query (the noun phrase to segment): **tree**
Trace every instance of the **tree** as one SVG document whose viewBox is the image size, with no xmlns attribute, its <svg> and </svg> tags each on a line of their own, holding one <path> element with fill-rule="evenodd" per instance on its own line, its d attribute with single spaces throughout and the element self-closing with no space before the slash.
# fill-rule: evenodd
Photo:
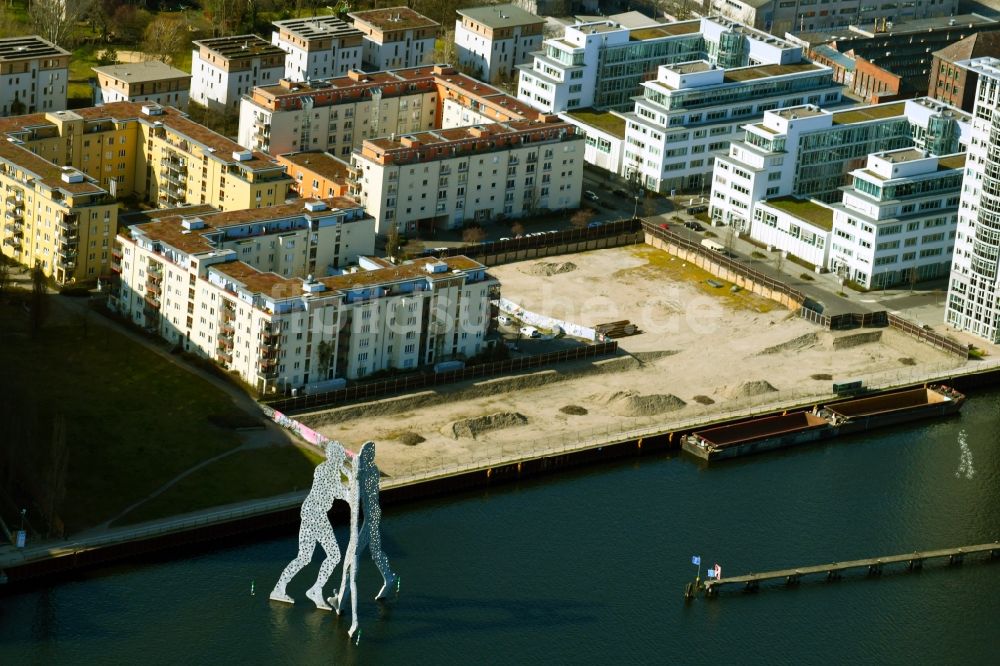
<svg viewBox="0 0 1000 666">
<path fill-rule="evenodd" d="M 570 223 L 576 228 L 586 228 L 595 213 L 591 208 L 581 208 L 570 217 Z"/>
<path fill-rule="evenodd" d="M 440 63 L 457 64 L 457 57 L 454 36 L 454 29 L 441 32 L 440 38 L 436 40 L 434 54 L 435 62 Z"/>
<path fill-rule="evenodd" d="M 908 279 L 911 293 L 919 280 L 919 272 L 917 267 L 914 266 L 909 269 L 908 275 Z"/>
<path fill-rule="evenodd" d="M 37 337 L 45 318 L 47 302 L 45 276 L 40 263 L 36 262 L 31 272 L 32 284 L 31 309 L 31 331 L 33 336 Z"/>
<path fill-rule="evenodd" d="M 400 237 L 398 227 L 396 224 L 391 224 L 387 234 L 385 253 L 388 258 L 392 260 L 399 256 L 401 245 Z"/>
<path fill-rule="evenodd" d="M 9 281 L 9 274 L 10 268 L 6 257 L 0 255 L 0 297 L 2 297 L 6 294 L 7 285 Z"/>
<path fill-rule="evenodd" d="M 189 28 L 187 22 L 182 18 L 165 14 L 161 14 L 148 24 L 144 32 L 143 50 L 157 60 L 167 63 L 172 62 L 176 54 L 190 42 Z"/>
<path fill-rule="evenodd" d="M 151 15 L 146 11 L 137 9 L 131 5 L 122 5 L 116 8 L 110 20 L 110 27 L 117 40 L 124 43 L 137 43 L 141 40 L 145 30 L 151 20 Z"/>
<path fill-rule="evenodd" d="M 478 226 L 470 226 L 463 230 L 462 239 L 466 244 L 475 244 L 480 243 L 485 239 L 487 234 L 483 228 Z"/>
<path fill-rule="evenodd" d="M 32 0 L 28 12 L 28 18 L 33 30 L 42 37 L 55 44 L 67 48 L 72 46 L 73 34 L 78 23 L 90 14 L 97 0 Z"/>
<path fill-rule="evenodd" d="M 525 232 L 525 228 L 521 222 L 515 222 L 511 227 L 511 232 L 514 237 L 522 236 Z"/>
</svg>

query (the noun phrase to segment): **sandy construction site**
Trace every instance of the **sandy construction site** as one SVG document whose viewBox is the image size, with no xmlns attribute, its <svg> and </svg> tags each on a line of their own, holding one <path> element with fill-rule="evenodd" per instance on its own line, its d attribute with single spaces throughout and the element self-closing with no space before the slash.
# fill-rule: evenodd
<svg viewBox="0 0 1000 666">
<path fill-rule="evenodd" d="M 600 323 L 629 319 L 642 332 L 619 340 L 622 354 L 593 361 L 562 364 L 538 372 L 453 385 L 419 393 L 300 416 L 301 421 L 350 446 L 371 439 L 377 441 L 379 465 L 387 474 L 397 476 L 548 449 L 559 444 L 659 423 L 669 425 L 705 415 L 830 394 L 832 381 L 867 378 L 871 381 L 908 376 L 919 370 L 961 365 L 961 361 L 891 329 L 863 329 L 832 333 L 801 319 L 775 303 L 745 291 L 733 292 L 730 285 L 712 286 L 711 275 L 658 249 L 641 245 L 503 265 L 489 271 L 501 280 L 503 296 L 534 312 L 591 327 Z M 552 340 L 538 345 L 581 344 L 570 340 Z M 520 348 L 526 354 L 536 341 L 521 341 Z"/>
</svg>

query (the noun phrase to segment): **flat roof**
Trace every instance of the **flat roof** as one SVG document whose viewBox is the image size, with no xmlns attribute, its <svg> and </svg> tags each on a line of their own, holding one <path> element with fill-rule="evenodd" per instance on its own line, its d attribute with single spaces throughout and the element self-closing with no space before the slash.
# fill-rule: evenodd
<svg viewBox="0 0 1000 666">
<path fill-rule="evenodd" d="M 291 203 L 267 207 L 213 213 L 202 217 L 201 213 L 184 209 L 175 209 L 173 215 L 159 218 L 152 221 L 134 225 L 131 229 L 143 235 L 150 240 L 161 242 L 183 252 L 191 254 L 216 250 L 216 246 L 204 237 L 230 226 L 307 216 L 311 219 L 319 219 L 332 216 L 345 209 L 353 209 L 361 207 L 354 200 L 344 197 L 333 197 L 320 199 L 301 199 Z M 204 223 L 203 227 L 193 230 L 186 229 L 183 225 L 183 220 L 199 216 Z M 319 201 L 326 204 L 326 210 L 310 211 L 305 208 L 305 203 Z"/>
<path fill-rule="evenodd" d="M 328 180 L 346 180 L 349 174 L 349 165 L 345 162 L 326 152 L 300 152 L 298 153 L 284 154 L 280 158 L 298 167 L 309 170 Z"/>
<path fill-rule="evenodd" d="M 116 80 L 131 83 L 141 83 L 162 81 L 183 78 L 190 78 L 192 74 L 173 67 L 157 60 L 151 60 L 134 63 L 125 63 L 91 68 L 96 72 L 110 77 Z"/>
<path fill-rule="evenodd" d="M 69 52 L 36 35 L 31 36 L 15 37 L 0 39 L 0 61 L 11 61 L 29 58 L 70 55 Z"/>
<path fill-rule="evenodd" d="M 795 217 L 827 231 L 832 230 L 833 216 L 833 209 L 819 204 L 813 201 L 788 196 L 764 200 L 764 204 L 783 211 Z"/>
<path fill-rule="evenodd" d="M 347 15 L 356 21 L 355 25 L 359 21 L 375 27 L 384 32 L 419 28 L 424 27 L 439 27 L 439 23 L 405 6 L 380 9 L 375 9 L 350 13 Z"/>
<path fill-rule="evenodd" d="M 504 4 L 462 9 L 458 9 L 457 14 L 494 29 L 544 23 L 545 19 L 529 12 L 513 4 Z"/>
<path fill-rule="evenodd" d="M 966 153 L 959 153 L 938 158 L 938 170 L 962 169 L 965 165 L 967 157 Z"/>
<path fill-rule="evenodd" d="M 784 119 L 792 119 L 817 116 L 825 113 L 821 108 L 809 106 L 801 106 L 799 107 L 784 108 L 777 110 L 771 111 Z"/>
<path fill-rule="evenodd" d="M 325 15 L 311 17 L 276 21 L 272 24 L 278 28 L 308 40 L 313 39 L 361 34 L 359 30 L 352 25 L 332 15 Z"/>
<path fill-rule="evenodd" d="M 623 117 L 616 115 L 609 111 L 599 111 L 592 108 L 583 109 L 566 112 L 566 115 L 583 124 L 594 127 L 598 129 L 614 135 L 620 138 L 624 138 L 626 127 L 626 121 Z"/>
<path fill-rule="evenodd" d="M 791 64 L 773 64 L 727 69 L 724 78 L 724 82 L 740 82 L 769 77 L 825 69 L 820 65 L 810 62 L 803 62 Z"/>
<path fill-rule="evenodd" d="M 833 113 L 833 124 L 848 124 L 864 122 L 872 120 L 889 118 L 904 115 L 905 111 L 905 102 L 892 102 L 890 103 L 872 106 L 859 107 Z"/>
<path fill-rule="evenodd" d="M 643 41 L 696 33 L 701 31 L 701 20 L 694 20 L 676 23 L 662 24 L 657 26 L 634 29 L 630 31 L 629 35 L 630 41 Z"/>
<path fill-rule="evenodd" d="M 193 42 L 196 46 L 207 48 L 225 59 L 251 57 L 263 55 L 285 55 L 285 51 L 279 47 L 254 34 L 204 39 Z"/>
<path fill-rule="evenodd" d="M 680 63 L 668 64 L 667 68 L 678 73 L 684 74 L 711 70 L 713 67 L 710 63 L 704 60 L 697 60 Z"/>
<path fill-rule="evenodd" d="M 19 145 L 0 139 L 0 159 L 6 160 L 21 169 L 34 175 L 46 186 L 52 189 L 60 189 L 73 195 L 80 194 L 98 194 L 103 193 L 107 191 L 95 184 L 94 179 L 84 174 L 84 178 L 81 182 L 69 183 L 62 180 L 63 173 L 84 173 L 76 169 L 68 167 L 61 167 Z"/>
</svg>

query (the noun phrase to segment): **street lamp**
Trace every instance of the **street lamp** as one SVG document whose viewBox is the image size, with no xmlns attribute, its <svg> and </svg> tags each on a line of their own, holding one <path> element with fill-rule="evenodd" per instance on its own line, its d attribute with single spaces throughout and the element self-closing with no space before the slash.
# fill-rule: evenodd
<svg viewBox="0 0 1000 666">
<path fill-rule="evenodd" d="M 638 193 L 637 192 L 634 196 L 634 200 L 633 221 L 637 216 L 637 212 L 639 197 Z"/>
</svg>

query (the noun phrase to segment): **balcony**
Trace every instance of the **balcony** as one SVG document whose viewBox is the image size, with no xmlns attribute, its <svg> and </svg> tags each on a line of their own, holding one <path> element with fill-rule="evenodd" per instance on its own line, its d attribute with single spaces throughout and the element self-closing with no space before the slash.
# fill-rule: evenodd
<svg viewBox="0 0 1000 666">
<path fill-rule="evenodd" d="M 186 179 L 176 175 L 172 172 L 167 170 L 161 170 L 160 175 L 163 180 L 175 186 L 175 189 L 182 186 L 186 186 Z"/>
<path fill-rule="evenodd" d="M 21 240 L 16 237 L 8 237 L 3 240 L 3 244 L 11 246 L 17 250 L 21 249 Z"/>
<path fill-rule="evenodd" d="M 265 369 L 272 368 L 277 366 L 277 358 L 260 358 L 259 363 L 261 369 Z"/>
<path fill-rule="evenodd" d="M 148 282 L 146 285 L 146 290 L 148 294 L 153 294 L 158 297 L 161 293 L 161 289 L 160 285 L 154 282 Z"/>
<path fill-rule="evenodd" d="M 159 310 L 160 306 L 160 301 L 159 297 L 154 294 L 148 293 L 143 297 L 146 303 L 151 309 Z"/>
<path fill-rule="evenodd" d="M 230 337 L 234 334 L 235 330 L 232 320 L 226 321 L 224 320 L 219 327 L 221 334 Z"/>
<path fill-rule="evenodd" d="M 21 236 L 23 235 L 23 224 L 19 222 L 12 222 L 5 224 L 5 230 L 10 234 Z"/>
<path fill-rule="evenodd" d="M 6 209 L 11 212 L 18 211 L 23 211 L 24 205 L 23 200 L 18 199 L 14 199 L 8 198 L 6 205 Z"/>
<path fill-rule="evenodd" d="M 162 265 L 154 263 L 149 263 L 146 271 L 148 275 L 158 278 L 162 278 Z"/>
<path fill-rule="evenodd" d="M 78 221 L 76 214 L 72 215 L 65 215 L 57 221 L 58 227 L 63 231 L 76 230 Z"/>
<path fill-rule="evenodd" d="M 122 269 L 121 268 L 120 257 L 116 259 L 113 255 L 110 265 L 110 269 L 112 272 L 120 274 Z"/>
<path fill-rule="evenodd" d="M 221 350 L 217 353 L 220 360 L 227 364 L 231 364 L 233 359 L 232 353 L 229 351 Z"/>
<path fill-rule="evenodd" d="M 23 208 L 16 211 L 9 209 L 5 213 L 5 218 L 9 220 L 13 220 L 17 221 L 19 220 L 23 220 Z"/>
<path fill-rule="evenodd" d="M 232 350 L 234 344 L 232 340 L 228 338 L 224 337 L 220 337 L 218 341 L 219 347 L 226 350 Z"/>
<path fill-rule="evenodd" d="M 74 260 L 77 256 L 77 251 L 75 247 L 67 246 L 61 246 L 56 252 L 59 256 L 65 260 Z"/>
<path fill-rule="evenodd" d="M 263 370 L 258 372 L 258 376 L 264 379 L 271 380 L 277 379 L 279 377 L 279 373 L 276 367 L 268 370 Z"/>
</svg>

